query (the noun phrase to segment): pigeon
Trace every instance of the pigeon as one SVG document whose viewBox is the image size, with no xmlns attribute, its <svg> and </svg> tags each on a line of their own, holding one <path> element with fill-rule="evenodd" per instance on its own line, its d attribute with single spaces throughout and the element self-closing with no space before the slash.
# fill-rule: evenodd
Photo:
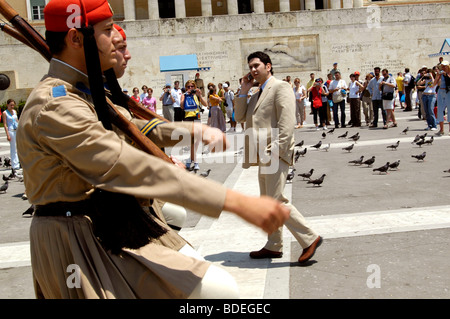
<svg viewBox="0 0 450 319">
<path fill-rule="evenodd" d="M 36 207 L 32 204 L 26 211 L 22 213 L 22 216 L 30 215 L 31 216 L 33 215 L 35 208 Z"/>
<path fill-rule="evenodd" d="M 309 172 L 305 173 L 298 174 L 299 177 L 300 175 L 303 179 L 304 180 L 305 178 L 310 179 L 310 178 L 312 175 L 314 171 L 314 169 L 311 169 Z"/>
<path fill-rule="evenodd" d="M 416 145 L 418 145 L 420 147 L 425 144 L 425 140 L 424 139 L 420 139 L 417 143 L 416 141 Z"/>
<path fill-rule="evenodd" d="M 296 144 L 295 143 L 295 147 L 302 147 L 304 143 L 304 140 L 302 140 L 302 141 Z"/>
<path fill-rule="evenodd" d="M 293 178 L 294 178 L 296 169 L 294 168 L 290 171 L 292 172 L 289 172 L 286 179 L 287 179 L 287 182 L 292 182 Z"/>
<path fill-rule="evenodd" d="M 313 148 L 319 149 L 321 147 L 322 143 L 322 141 L 319 141 L 318 143 L 310 147 Z"/>
<path fill-rule="evenodd" d="M 309 184 L 311 184 L 319 186 L 323 183 L 324 179 L 324 178 L 326 175 L 327 174 L 323 174 L 320 178 L 314 180 L 310 180 L 306 183 Z"/>
<path fill-rule="evenodd" d="M 432 135 L 429 140 L 425 140 L 424 143 L 425 144 L 433 145 L 432 144 L 434 140 L 434 138 Z"/>
<path fill-rule="evenodd" d="M 298 149 L 295 153 L 295 163 L 297 163 L 300 156 L 300 152 Z"/>
<path fill-rule="evenodd" d="M 328 134 L 333 134 L 335 130 L 335 128 L 334 128 L 330 130 L 328 130 Z"/>
<path fill-rule="evenodd" d="M 9 179 L 11 180 L 15 178 L 19 178 L 20 176 L 17 174 L 15 169 L 13 167 L 11 170 L 11 174 L 9 175 Z"/>
<path fill-rule="evenodd" d="M 353 163 L 355 165 L 361 165 L 363 163 L 364 157 L 365 156 L 361 156 L 359 159 L 350 161 L 347 163 Z"/>
<path fill-rule="evenodd" d="M 450 169 L 443 171 L 445 173 L 450 173 Z"/>
<path fill-rule="evenodd" d="M 427 136 L 428 133 L 426 133 L 424 134 L 419 136 L 420 139 L 424 140 Z"/>
<path fill-rule="evenodd" d="M 357 140 L 361 139 L 360 138 L 360 135 L 357 135 L 348 139 L 352 139 L 356 144 Z"/>
<path fill-rule="evenodd" d="M 4 163 L 3 166 L 6 167 L 11 167 L 11 159 L 9 157 L 5 157 L 4 159 Z"/>
<path fill-rule="evenodd" d="M 426 152 L 421 153 L 423 154 L 417 155 L 413 155 L 410 157 L 416 158 L 419 162 L 420 160 L 424 161 L 424 159 L 426 156 Z"/>
<path fill-rule="evenodd" d="M 342 135 L 338 136 L 338 138 L 346 138 L 348 134 L 348 131 L 347 131 Z"/>
<path fill-rule="evenodd" d="M 347 147 L 341 149 L 343 150 L 347 150 L 345 151 L 351 152 L 352 148 L 353 150 L 354 144 L 351 145 Z"/>
<path fill-rule="evenodd" d="M 324 147 L 322 149 L 328 152 L 328 150 L 330 147 L 330 143 L 329 143 Z"/>
<path fill-rule="evenodd" d="M 300 156 L 302 156 L 302 157 L 307 153 L 307 149 L 306 147 L 303 151 L 299 151 Z"/>
<path fill-rule="evenodd" d="M 397 169 L 400 163 L 400 160 L 397 160 L 397 161 L 390 164 L 389 167 L 391 169 Z"/>
<path fill-rule="evenodd" d="M 350 139 L 354 139 L 358 137 L 359 136 L 359 132 L 357 132 L 357 133 L 353 135 L 350 137 L 348 138 Z"/>
<path fill-rule="evenodd" d="M 411 144 L 415 144 L 417 142 L 421 139 L 419 135 L 416 135 L 416 136 Z"/>
<path fill-rule="evenodd" d="M 208 177 L 211 171 L 211 169 L 209 169 L 205 172 L 203 172 L 199 175 L 206 178 L 207 177 Z"/>
<path fill-rule="evenodd" d="M 3 174 L 2 178 L 4 182 L 5 181 L 8 181 L 9 179 L 9 177 L 8 177 Z"/>
<path fill-rule="evenodd" d="M 387 148 L 391 148 L 393 150 L 397 150 L 397 149 L 399 145 L 400 141 L 397 141 L 397 143 L 392 145 L 387 146 Z"/>
<path fill-rule="evenodd" d="M 383 171 L 383 173 L 387 173 L 387 172 L 389 168 L 390 164 L 388 161 L 386 164 L 378 168 L 373 169 L 374 172 L 377 171 L 381 172 L 380 173 L 380 175 Z"/>
<path fill-rule="evenodd" d="M 368 167 L 373 165 L 375 161 L 375 156 L 370 157 L 372 158 L 366 160 L 366 161 L 363 162 L 363 164 L 368 165 Z"/>
<path fill-rule="evenodd" d="M 322 134 L 322 138 L 326 138 L 326 133 L 324 131 Z"/>
<path fill-rule="evenodd" d="M 406 135 L 409 130 L 409 127 L 407 127 L 401 132 Z"/>
<path fill-rule="evenodd" d="M 0 192 L 6 193 L 9 186 L 9 181 L 7 180 L 0 188 Z"/>
</svg>

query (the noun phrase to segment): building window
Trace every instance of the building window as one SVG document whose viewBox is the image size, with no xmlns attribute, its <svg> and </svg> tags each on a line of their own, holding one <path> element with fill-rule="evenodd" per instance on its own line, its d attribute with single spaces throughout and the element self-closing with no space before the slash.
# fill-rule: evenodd
<svg viewBox="0 0 450 319">
<path fill-rule="evenodd" d="M 173 0 L 158 0 L 159 10 L 159 14 L 160 18 L 174 18 L 176 17 L 175 6 L 175 1 Z"/>
<path fill-rule="evenodd" d="M 45 5 L 46 5 L 45 0 L 30 0 L 31 16 L 33 21 L 34 20 L 43 20 L 44 18 L 44 13 L 43 13 Z"/>
<path fill-rule="evenodd" d="M 243 14 L 252 13 L 251 2 L 250 0 L 238 0 L 238 10 L 239 14 Z"/>
</svg>

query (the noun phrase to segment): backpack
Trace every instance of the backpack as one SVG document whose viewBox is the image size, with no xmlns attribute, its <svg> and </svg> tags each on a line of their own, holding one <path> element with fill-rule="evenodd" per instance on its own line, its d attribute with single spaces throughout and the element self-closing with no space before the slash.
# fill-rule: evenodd
<svg viewBox="0 0 450 319">
<path fill-rule="evenodd" d="M 187 94 L 185 96 L 184 106 L 184 110 L 187 111 L 192 111 L 197 110 L 199 104 L 197 99 L 196 96 L 197 95 Z"/>
<path fill-rule="evenodd" d="M 408 88 L 413 89 L 415 86 L 415 80 L 416 80 L 414 76 L 411 75 L 411 79 L 408 84 L 407 87 Z"/>
</svg>

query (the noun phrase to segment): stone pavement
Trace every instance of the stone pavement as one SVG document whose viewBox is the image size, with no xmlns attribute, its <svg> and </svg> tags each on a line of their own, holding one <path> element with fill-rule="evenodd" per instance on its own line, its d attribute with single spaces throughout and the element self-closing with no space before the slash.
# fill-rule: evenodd
<svg viewBox="0 0 450 319">
<path fill-rule="evenodd" d="M 449 298 L 450 275 L 448 271 L 450 234 L 450 193 L 446 190 L 450 175 L 442 172 L 450 168 L 449 153 L 450 136 L 435 137 L 434 144 L 420 147 L 411 143 L 416 134 L 424 134 L 425 122 L 417 118 L 416 112 L 402 112 L 398 108 L 396 114 L 399 127 L 387 129 L 341 128 L 323 138 L 322 131 L 316 131 L 310 123 L 295 132 L 296 142 L 304 140 L 309 152 L 294 165 L 297 174 L 316 169 L 312 177 L 319 177 L 323 172 L 327 175 L 321 188 L 312 186 L 297 176 L 286 187 L 285 194 L 305 216 L 312 227 L 325 239 L 308 265 L 300 266 L 296 261 L 302 250 L 288 230 L 284 230 L 284 254 L 282 258 L 271 260 L 251 260 L 248 255 L 249 251 L 260 249 L 265 243 L 266 235 L 260 230 L 225 211 L 217 220 L 190 212 L 181 234 L 208 260 L 231 273 L 238 283 L 242 298 L 254 299 L 345 298 Z M 23 183 L 13 182 L 7 194 L 0 194 L 0 298 L 33 298 L 28 237 L 29 218 L 22 218 L 21 214 L 30 205 L 21 199 Z M 226 134 L 235 145 L 223 154 L 205 154 L 200 163 L 201 171 L 211 168 L 210 178 L 218 181 L 233 189 L 252 195 L 258 196 L 257 172 L 254 168 L 243 170 L 240 164 L 242 157 L 239 152 L 243 136 L 238 127 L 238 133 Z M 354 142 L 338 137 L 346 131 L 351 135 L 359 131 L 361 138 L 350 153 L 341 149 Z M 400 168 L 381 175 L 372 169 L 400 159 Z M 362 156 L 368 158 L 374 155 L 376 159 L 374 167 L 357 166 L 347 163 Z M 328 151 L 309 148 L 320 140 L 331 146 Z M 8 155 L 3 131 L 0 135 L 0 155 Z M 423 163 L 410 156 L 427 151 L 427 155 Z M 385 147 L 399 140 L 401 144 L 395 152 Z M 401 132 L 407 125 L 410 130 L 405 136 Z M 181 152 L 181 158 L 187 158 L 187 153 Z M 9 172 L 1 167 L 0 174 Z M 429 137 L 435 132 L 428 132 Z"/>
</svg>

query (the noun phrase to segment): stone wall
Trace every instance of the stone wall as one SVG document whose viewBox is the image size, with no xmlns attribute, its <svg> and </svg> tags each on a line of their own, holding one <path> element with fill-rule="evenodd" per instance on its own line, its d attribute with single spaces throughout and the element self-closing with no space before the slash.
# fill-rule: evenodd
<svg viewBox="0 0 450 319">
<path fill-rule="evenodd" d="M 124 88 L 140 87 L 144 84 L 154 88 L 155 95 L 159 95 L 165 82 L 165 74 L 159 73 L 159 56 L 197 54 L 201 67 L 212 67 L 210 71 L 201 72 L 201 76 L 205 82 L 217 83 L 229 80 L 235 90 L 239 78 L 247 72 L 245 57 L 254 50 L 266 50 L 273 59 L 275 74 L 279 79 L 289 74 L 292 78 L 298 77 L 306 84 L 312 71 L 321 77 L 325 77 L 334 62 L 338 62 L 344 79 L 348 80 L 349 74 L 357 70 L 363 73 L 372 71 L 374 66 L 387 67 L 392 74 L 401 71 L 408 66 L 413 72 L 423 65 L 431 66 L 437 63 L 437 58 L 430 59 L 427 55 L 439 52 L 445 38 L 449 38 L 450 3 L 428 4 L 356 8 L 350 9 L 307 11 L 280 13 L 257 14 L 134 21 L 120 22 L 126 31 L 132 58 L 126 73 L 120 82 Z M 42 56 L 0 33 L 0 70 L 15 70 L 19 75 L 19 87 L 33 87 L 40 79 L 48 67 Z M 189 74 L 193 78 L 196 72 Z"/>
</svg>

